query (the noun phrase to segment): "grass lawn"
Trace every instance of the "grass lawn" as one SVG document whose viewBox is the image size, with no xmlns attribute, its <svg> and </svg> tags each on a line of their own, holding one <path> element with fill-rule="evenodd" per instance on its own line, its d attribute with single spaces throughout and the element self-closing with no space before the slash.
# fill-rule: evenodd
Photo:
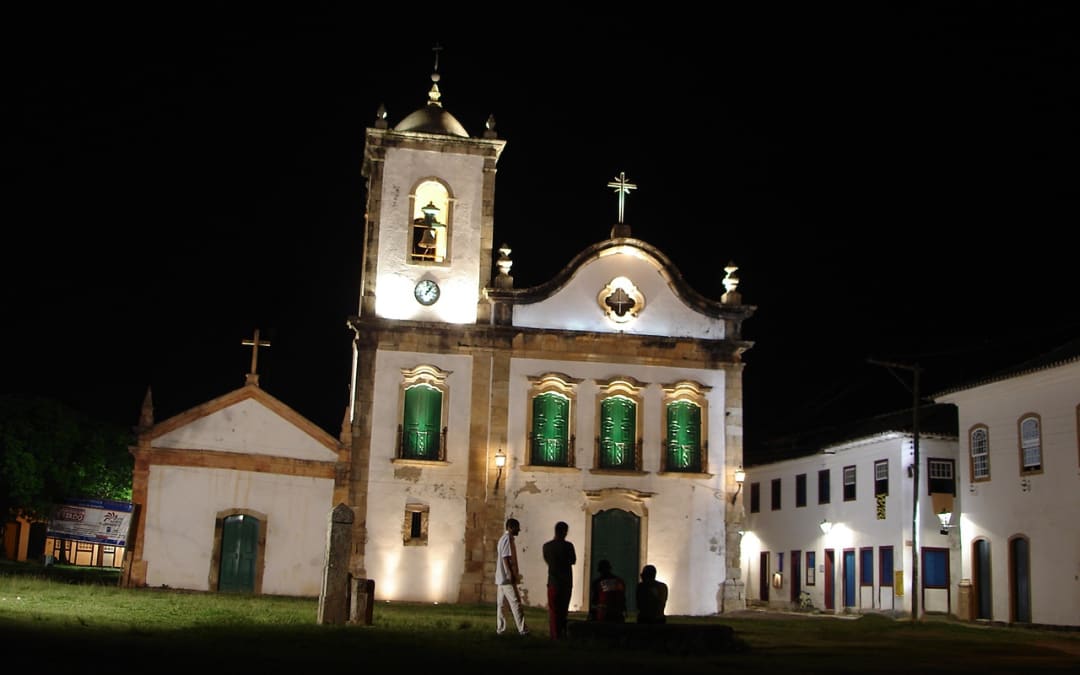
<svg viewBox="0 0 1080 675">
<path fill-rule="evenodd" d="M 543 608 L 527 609 L 532 635 L 494 635 L 494 605 L 441 605 L 377 602 L 372 626 L 317 626 L 317 599 L 117 588 L 115 574 L 89 573 L 62 567 L 47 568 L 0 563 L 0 639 L 9 663 L 17 656 L 59 665 L 52 657 L 61 656 L 64 669 L 79 673 L 114 672 L 124 669 L 251 669 L 255 672 L 310 672 L 320 667 L 349 668 L 357 673 L 369 666 L 461 672 L 555 673 L 600 672 L 654 673 L 809 672 L 835 673 L 1080 672 L 1080 632 L 973 626 L 938 617 L 916 623 L 871 614 L 855 619 L 773 614 L 756 616 L 670 617 L 674 623 L 718 623 L 734 628 L 738 649 L 719 654 L 669 653 L 641 648 L 617 649 L 586 641 L 551 642 L 546 636 L 546 614 Z"/>
</svg>

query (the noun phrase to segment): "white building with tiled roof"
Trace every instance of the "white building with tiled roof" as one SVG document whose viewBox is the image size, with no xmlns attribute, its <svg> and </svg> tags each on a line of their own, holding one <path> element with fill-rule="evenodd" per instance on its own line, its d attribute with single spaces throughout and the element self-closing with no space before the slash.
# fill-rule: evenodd
<svg viewBox="0 0 1080 675">
<path fill-rule="evenodd" d="M 790 608 L 809 607 L 827 612 L 887 612 L 910 615 L 928 613 L 955 614 L 960 601 L 959 574 L 959 538 L 954 529 L 943 529 L 936 513 L 959 510 L 962 496 L 956 481 L 955 410 L 950 406 L 921 406 L 919 434 L 913 433 L 915 418 L 911 410 L 881 416 L 826 433 L 806 434 L 790 458 L 747 467 L 744 484 L 746 513 L 744 521 L 741 565 L 749 605 Z"/>
<path fill-rule="evenodd" d="M 1080 393 L 1080 339 L 1039 357 L 974 383 L 937 394 L 934 400 L 958 406 L 961 459 L 957 464 L 964 508 L 958 514 L 964 591 L 971 599 L 962 617 L 978 621 L 1080 627 Z"/>
</svg>

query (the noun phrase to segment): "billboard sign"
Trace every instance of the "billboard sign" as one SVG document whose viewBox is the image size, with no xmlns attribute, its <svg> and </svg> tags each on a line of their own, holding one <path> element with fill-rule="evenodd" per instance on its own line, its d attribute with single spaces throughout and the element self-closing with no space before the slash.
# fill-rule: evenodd
<svg viewBox="0 0 1080 675">
<path fill-rule="evenodd" d="M 62 539 L 66 539 L 124 547 L 133 516 L 133 505 L 128 502 L 94 499 L 69 499 L 55 505 L 47 530 L 47 536 Z"/>
</svg>

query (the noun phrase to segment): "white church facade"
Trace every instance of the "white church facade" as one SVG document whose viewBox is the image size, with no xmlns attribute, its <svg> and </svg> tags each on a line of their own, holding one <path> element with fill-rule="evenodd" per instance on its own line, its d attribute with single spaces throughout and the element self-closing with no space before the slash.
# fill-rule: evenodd
<svg viewBox="0 0 1080 675">
<path fill-rule="evenodd" d="M 495 546 L 509 516 L 521 521 L 517 545 L 525 603 L 546 605 L 546 569 L 540 550 L 558 520 L 567 522 L 578 551 L 571 610 L 585 610 L 591 570 L 605 557 L 632 587 L 643 564 L 655 564 L 661 577 L 672 579 L 669 613 L 705 615 L 744 606 L 731 496 L 742 459 L 742 354 L 751 344 L 741 339 L 741 325 L 754 309 L 741 303 L 732 266 L 728 270 L 725 297 L 715 302 L 691 290 L 663 252 L 632 236 L 622 218 L 547 283 L 532 288 L 514 289 L 509 246 L 495 249 L 494 206 L 496 165 L 505 144 L 491 129 L 475 139 L 439 103 L 438 85 L 433 83 L 428 104 L 391 128 L 382 117 L 366 133 L 367 220 L 359 313 L 349 320 L 356 337 L 349 423 L 352 460 L 348 502 L 356 512 L 352 574 L 375 581 L 375 599 L 451 602 L 494 601 Z M 621 174 L 612 184 L 622 200 L 632 187 Z"/>
</svg>

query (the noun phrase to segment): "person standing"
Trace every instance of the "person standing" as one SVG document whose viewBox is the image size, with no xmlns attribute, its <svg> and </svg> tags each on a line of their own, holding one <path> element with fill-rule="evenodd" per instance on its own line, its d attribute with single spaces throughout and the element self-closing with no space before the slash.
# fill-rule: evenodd
<svg viewBox="0 0 1080 675">
<path fill-rule="evenodd" d="M 520 531 L 520 525 L 518 519 L 508 518 L 505 525 L 505 531 L 498 541 L 495 581 L 497 588 L 496 600 L 497 606 L 497 634 L 503 634 L 507 627 L 504 615 L 504 601 L 510 608 L 519 634 L 528 636 L 529 630 L 526 623 L 518 587 L 519 575 L 516 548 L 514 540 Z"/>
<path fill-rule="evenodd" d="M 654 565 L 648 564 L 643 567 L 640 576 L 641 580 L 636 590 L 637 622 L 644 624 L 659 624 L 666 623 L 665 610 L 668 594 L 668 588 L 666 584 L 656 580 L 657 571 Z"/>
<path fill-rule="evenodd" d="M 568 610 L 571 597 L 573 576 L 572 567 L 576 562 L 576 552 L 573 543 L 567 540 L 568 524 L 560 520 L 554 527 L 554 538 L 545 543 L 542 548 L 543 557 L 548 567 L 547 591 L 550 638 L 554 640 L 566 638 Z"/>
<path fill-rule="evenodd" d="M 611 562 L 605 559 L 598 563 L 599 576 L 593 580 L 590 590 L 590 606 L 589 615 L 591 620 L 606 622 L 624 622 L 626 609 L 625 586 L 624 580 L 613 572 Z"/>
</svg>

